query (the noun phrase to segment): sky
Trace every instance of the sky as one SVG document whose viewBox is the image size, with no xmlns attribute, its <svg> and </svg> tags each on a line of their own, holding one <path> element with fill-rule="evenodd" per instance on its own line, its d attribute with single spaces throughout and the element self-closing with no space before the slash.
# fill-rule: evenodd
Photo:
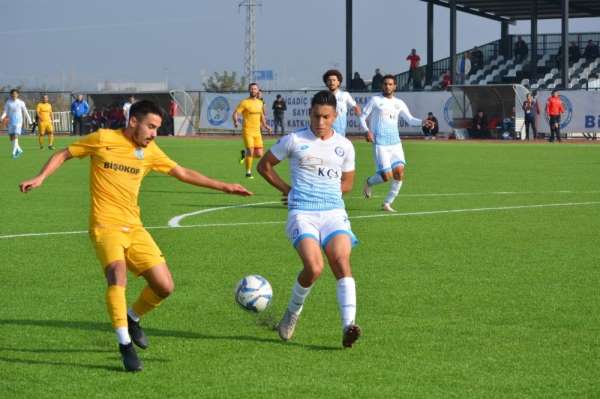
<svg viewBox="0 0 600 399">
<path fill-rule="evenodd" d="M 3 3 L 0 15 L 0 45 L 2 57 L 0 72 L 0 86 L 24 85 L 30 87 L 71 90 L 95 90 L 98 82 L 167 82 L 171 89 L 202 90 L 202 82 L 214 72 L 233 71 L 242 74 L 244 59 L 245 10 L 238 7 L 241 0 L 102 0 L 98 1 L 66 0 L 17 0 Z M 276 80 L 270 83 L 272 89 L 293 89 L 320 86 L 323 71 L 332 67 L 345 71 L 345 0 L 259 0 L 256 35 L 257 69 L 273 70 Z M 377 67 L 385 73 L 400 73 L 408 68 L 406 56 L 413 47 L 425 58 L 426 50 L 426 3 L 419 0 L 354 0 L 354 69 L 369 80 Z M 499 39 L 501 23 L 458 12 L 458 51 Z M 446 8 L 435 6 L 434 55 L 435 60 L 449 56 L 449 13 Z M 599 32 L 600 18 L 570 20 L 571 32 Z M 539 21 L 538 33 L 560 33 L 560 20 Z M 520 22 L 510 27 L 510 34 L 529 34 L 530 22 Z"/>
</svg>

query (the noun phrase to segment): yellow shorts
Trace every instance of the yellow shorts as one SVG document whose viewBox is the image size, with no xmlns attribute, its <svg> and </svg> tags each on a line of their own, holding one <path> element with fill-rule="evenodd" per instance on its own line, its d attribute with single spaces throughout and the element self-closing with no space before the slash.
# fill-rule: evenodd
<svg viewBox="0 0 600 399">
<path fill-rule="evenodd" d="M 262 137 L 261 133 L 259 132 L 260 133 L 248 134 L 243 133 L 242 135 L 245 148 L 263 148 L 263 144 Z"/>
<path fill-rule="evenodd" d="M 111 263 L 120 260 L 125 261 L 128 269 L 135 274 L 139 275 L 155 266 L 165 263 L 165 259 L 156 243 L 148 232 L 142 226 L 129 228 L 114 226 L 93 226 L 90 231 L 90 237 L 94 245 L 97 257 L 101 263 L 102 267 L 105 267 Z"/>
<path fill-rule="evenodd" d="M 40 122 L 38 125 L 38 131 L 40 135 L 45 135 L 46 133 L 50 134 L 54 132 L 53 126 L 52 122 Z"/>
</svg>

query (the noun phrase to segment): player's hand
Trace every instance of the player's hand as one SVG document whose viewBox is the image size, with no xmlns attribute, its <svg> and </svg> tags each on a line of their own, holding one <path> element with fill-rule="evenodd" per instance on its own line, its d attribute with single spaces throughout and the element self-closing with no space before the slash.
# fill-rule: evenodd
<svg viewBox="0 0 600 399">
<path fill-rule="evenodd" d="M 35 177 L 35 178 L 24 181 L 19 185 L 20 190 L 22 193 L 26 193 L 33 189 L 38 187 L 42 185 L 43 179 L 39 177 Z"/>
<path fill-rule="evenodd" d="M 230 183 L 232 184 L 226 184 L 223 190 L 225 193 L 243 196 L 250 196 L 254 194 L 248 190 L 244 187 L 242 185 L 238 184 Z"/>
<path fill-rule="evenodd" d="M 370 131 L 367 132 L 366 141 L 371 143 L 374 142 L 374 136 L 372 132 Z"/>
<path fill-rule="evenodd" d="M 423 124 L 423 126 L 429 129 L 433 129 L 435 127 L 435 123 L 433 121 L 429 120 L 425 120 Z"/>
</svg>

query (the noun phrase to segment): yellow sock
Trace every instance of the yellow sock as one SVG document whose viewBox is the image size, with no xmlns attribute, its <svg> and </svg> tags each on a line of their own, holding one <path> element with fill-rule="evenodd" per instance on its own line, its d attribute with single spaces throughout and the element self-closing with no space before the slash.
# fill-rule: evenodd
<svg viewBox="0 0 600 399">
<path fill-rule="evenodd" d="M 113 328 L 126 327 L 128 326 L 127 319 L 127 311 L 125 291 L 125 287 L 116 285 L 112 285 L 107 288 L 106 295 L 106 300 L 108 312 L 111 319 Z"/>
<path fill-rule="evenodd" d="M 53 133 L 49 133 L 49 146 L 53 146 L 54 141 L 54 137 Z"/>
<path fill-rule="evenodd" d="M 142 291 L 136 302 L 132 306 L 133 311 L 140 317 L 149 312 L 153 310 L 160 305 L 160 304 L 164 299 L 156 294 L 148 285 Z"/>
<path fill-rule="evenodd" d="M 247 172 L 251 172 L 252 168 L 253 161 L 253 157 L 251 156 L 246 155 L 245 160 L 245 165 Z"/>
<path fill-rule="evenodd" d="M 42 135 L 38 135 L 38 141 L 40 146 L 43 146 L 43 137 Z"/>
</svg>

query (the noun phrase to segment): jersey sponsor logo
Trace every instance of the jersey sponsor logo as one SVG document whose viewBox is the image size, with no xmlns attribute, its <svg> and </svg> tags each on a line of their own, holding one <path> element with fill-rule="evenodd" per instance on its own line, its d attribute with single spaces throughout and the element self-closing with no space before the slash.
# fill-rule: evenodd
<svg viewBox="0 0 600 399">
<path fill-rule="evenodd" d="M 344 148 L 337 146 L 339 147 L 336 147 L 334 151 L 335 151 L 336 155 L 340 156 L 338 157 L 343 157 L 345 153 L 343 149 Z"/>
<path fill-rule="evenodd" d="M 208 121 L 211 125 L 216 126 L 222 125 L 226 121 L 229 114 L 230 108 L 229 102 L 226 97 L 222 96 L 218 96 L 213 99 L 209 105 L 207 111 L 208 117 Z"/>
<path fill-rule="evenodd" d="M 111 169 L 117 171 L 123 172 L 136 175 L 140 173 L 140 169 L 135 167 L 132 167 L 114 162 L 106 161 L 103 165 L 104 169 Z"/>
<path fill-rule="evenodd" d="M 319 167 L 318 166 L 317 171 L 318 176 L 323 177 L 327 177 L 330 179 L 336 179 L 340 177 L 340 173 L 339 170 L 325 168 L 323 167 Z"/>
<path fill-rule="evenodd" d="M 315 157 L 309 156 L 310 157 L 305 157 L 299 160 L 299 168 L 307 170 L 314 171 L 320 166 L 323 165 L 323 160 Z"/>
</svg>

